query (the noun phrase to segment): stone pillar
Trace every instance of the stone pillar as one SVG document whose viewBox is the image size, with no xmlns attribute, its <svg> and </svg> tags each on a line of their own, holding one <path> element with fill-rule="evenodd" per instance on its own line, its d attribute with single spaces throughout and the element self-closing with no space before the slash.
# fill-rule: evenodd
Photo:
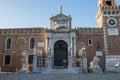
<svg viewBox="0 0 120 80">
<path fill-rule="evenodd" d="M 74 36 L 74 56 L 76 56 L 76 40 Z"/>
<path fill-rule="evenodd" d="M 72 66 L 72 56 L 69 55 L 68 58 L 68 68 L 71 68 Z"/>
<path fill-rule="evenodd" d="M 72 39 L 72 56 L 74 56 L 74 36 Z"/>
<path fill-rule="evenodd" d="M 50 56 L 48 56 L 48 69 L 52 69 L 52 57 Z"/>
<path fill-rule="evenodd" d="M 71 47 L 70 52 L 71 57 L 72 56 L 73 50 L 73 44 L 72 37 L 70 39 L 71 45 L 70 49 Z"/>
<path fill-rule="evenodd" d="M 35 72 L 37 72 L 37 56 L 35 54 L 33 57 L 33 67 L 32 71 Z"/>
<path fill-rule="evenodd" d="M 46 36 L 46 53 L 48 49 L 48 38 Z"/>
<path fill-rule="evenodd" d="M 83 61 L 82 59 L 83 63 L 83 70 L 82 68 L 83 72 L 88 72 L 87 69 L 88 68 L 87 65 L 87 57 L 83 57 Z"/>
<path fill-rule="evenodd" d="M 49 38 L 47 36 L 46 41 L 46 52 L 48 53 L 49 42 Z"/>
</svg>

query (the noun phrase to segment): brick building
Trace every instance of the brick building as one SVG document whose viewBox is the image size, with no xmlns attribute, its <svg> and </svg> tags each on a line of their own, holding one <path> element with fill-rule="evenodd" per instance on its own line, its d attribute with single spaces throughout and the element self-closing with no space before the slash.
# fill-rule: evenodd
<svg viewBox="0 0 120 80">
<path fill-rule="evenodd" d="M 73 29 L 71 25 L 72 21 L 72 17 L 71 16 L 67 16 L 62 13 L 62 6 L 59 7 L 59 13 L 56 15 L 51 17 L 50 20 L 50 29 L 40 28 L 27 28 L 7 29 L 0 29 L 0 66 L 2 71 L 16 71 L 16 69 L 21 69 L 22 67 L 22 53 L 25 52 L 26 54 L 26 59 L 27 69 L 28 67 L 31 71 L 31 68 L 35 68 L 32 70 L 35 72 L 39 72 L 40 67 L 47 69 L 48 67 L 52 69 L 66 69 L 77 70 L 80 68 L 85 68 L 89 71 L 91 61 L 93 60 L 94 56 L 98 56 L 100 60 L 99 62 L 99 66 L 104 70 L 114 70 L 115 66 L 115 65 L 120 63 L 120 45 L 119 47 L 120 39 L 120 6 L 117 6 L 116 0 L 98 0 L 98 11 L 96 15 L 96 19 L 98 23 L 98 28 L 77 28 Z M 39 50 L 39 54 L 38 52 L 36 59 L 37 61 L 36 63 L 34 62 L 35 50 Z"/>
</svg>

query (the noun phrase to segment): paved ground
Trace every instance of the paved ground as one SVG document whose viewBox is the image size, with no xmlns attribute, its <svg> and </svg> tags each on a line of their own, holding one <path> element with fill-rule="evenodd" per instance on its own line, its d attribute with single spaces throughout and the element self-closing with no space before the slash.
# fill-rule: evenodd
<svg viewBox="0 0 120 80">
<path fill-rule="evenodd" d="M 88 73 L 84 74 L 82 73 L 78 74 L 64 73 L 58 73 L 46 74 L 34 73 L 32 74 L 0 74 L 0 80 L 120 80 L 120 73 L 108 73 L 104 74 L 106 73 L 102 74 L 98 74 Z"/>
</svg>

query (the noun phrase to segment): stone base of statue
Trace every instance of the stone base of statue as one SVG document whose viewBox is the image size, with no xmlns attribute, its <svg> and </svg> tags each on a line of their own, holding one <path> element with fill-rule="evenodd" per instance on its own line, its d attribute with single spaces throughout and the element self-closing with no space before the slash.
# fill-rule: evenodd
<svg viewBox="0 0 120 80">
<path fill-rule="evenodd" d="M 83 57 L 83 65 L 82 72 L 88 73 L 86 72 L 88 72 L 87 65 L 87 57 Z"/>
<path fill-rule="evenodd" d="M 28 73 L 29 71 L 25 64 L 24 64 L 22 68 L 17 72 L 19 73 Z"/>
<path fill-rule="evenodd" d="M 100 62 L 100 60 L 96 55 L 93 59 L 92 64 L 91 64 L 93 69 L 93 73 L 103 73 L 103 71 L 99 65 L 98 62 Z"/>
<path fill-rule="evenodd" d="M 103 71 L 100 67 L 98 68 L 93 68 L 93 73 L 98 73 L 102 74 L 103 72 Z"/>
</svg>

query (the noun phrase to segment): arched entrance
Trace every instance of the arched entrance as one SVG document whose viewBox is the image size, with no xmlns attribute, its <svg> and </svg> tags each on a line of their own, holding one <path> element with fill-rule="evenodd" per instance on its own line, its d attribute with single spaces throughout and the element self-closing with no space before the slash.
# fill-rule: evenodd
<svg viewBox="0 0 120 80">
<path fill-rule="evenodd" d="M 57 41 L 54 45 L 54 68 L 62 69 L 60 68 L 64 69 L 62 68 L 67 68 L 68 66 L 68 46 L 66 42 L 62 40 Z"/>
</svg>

